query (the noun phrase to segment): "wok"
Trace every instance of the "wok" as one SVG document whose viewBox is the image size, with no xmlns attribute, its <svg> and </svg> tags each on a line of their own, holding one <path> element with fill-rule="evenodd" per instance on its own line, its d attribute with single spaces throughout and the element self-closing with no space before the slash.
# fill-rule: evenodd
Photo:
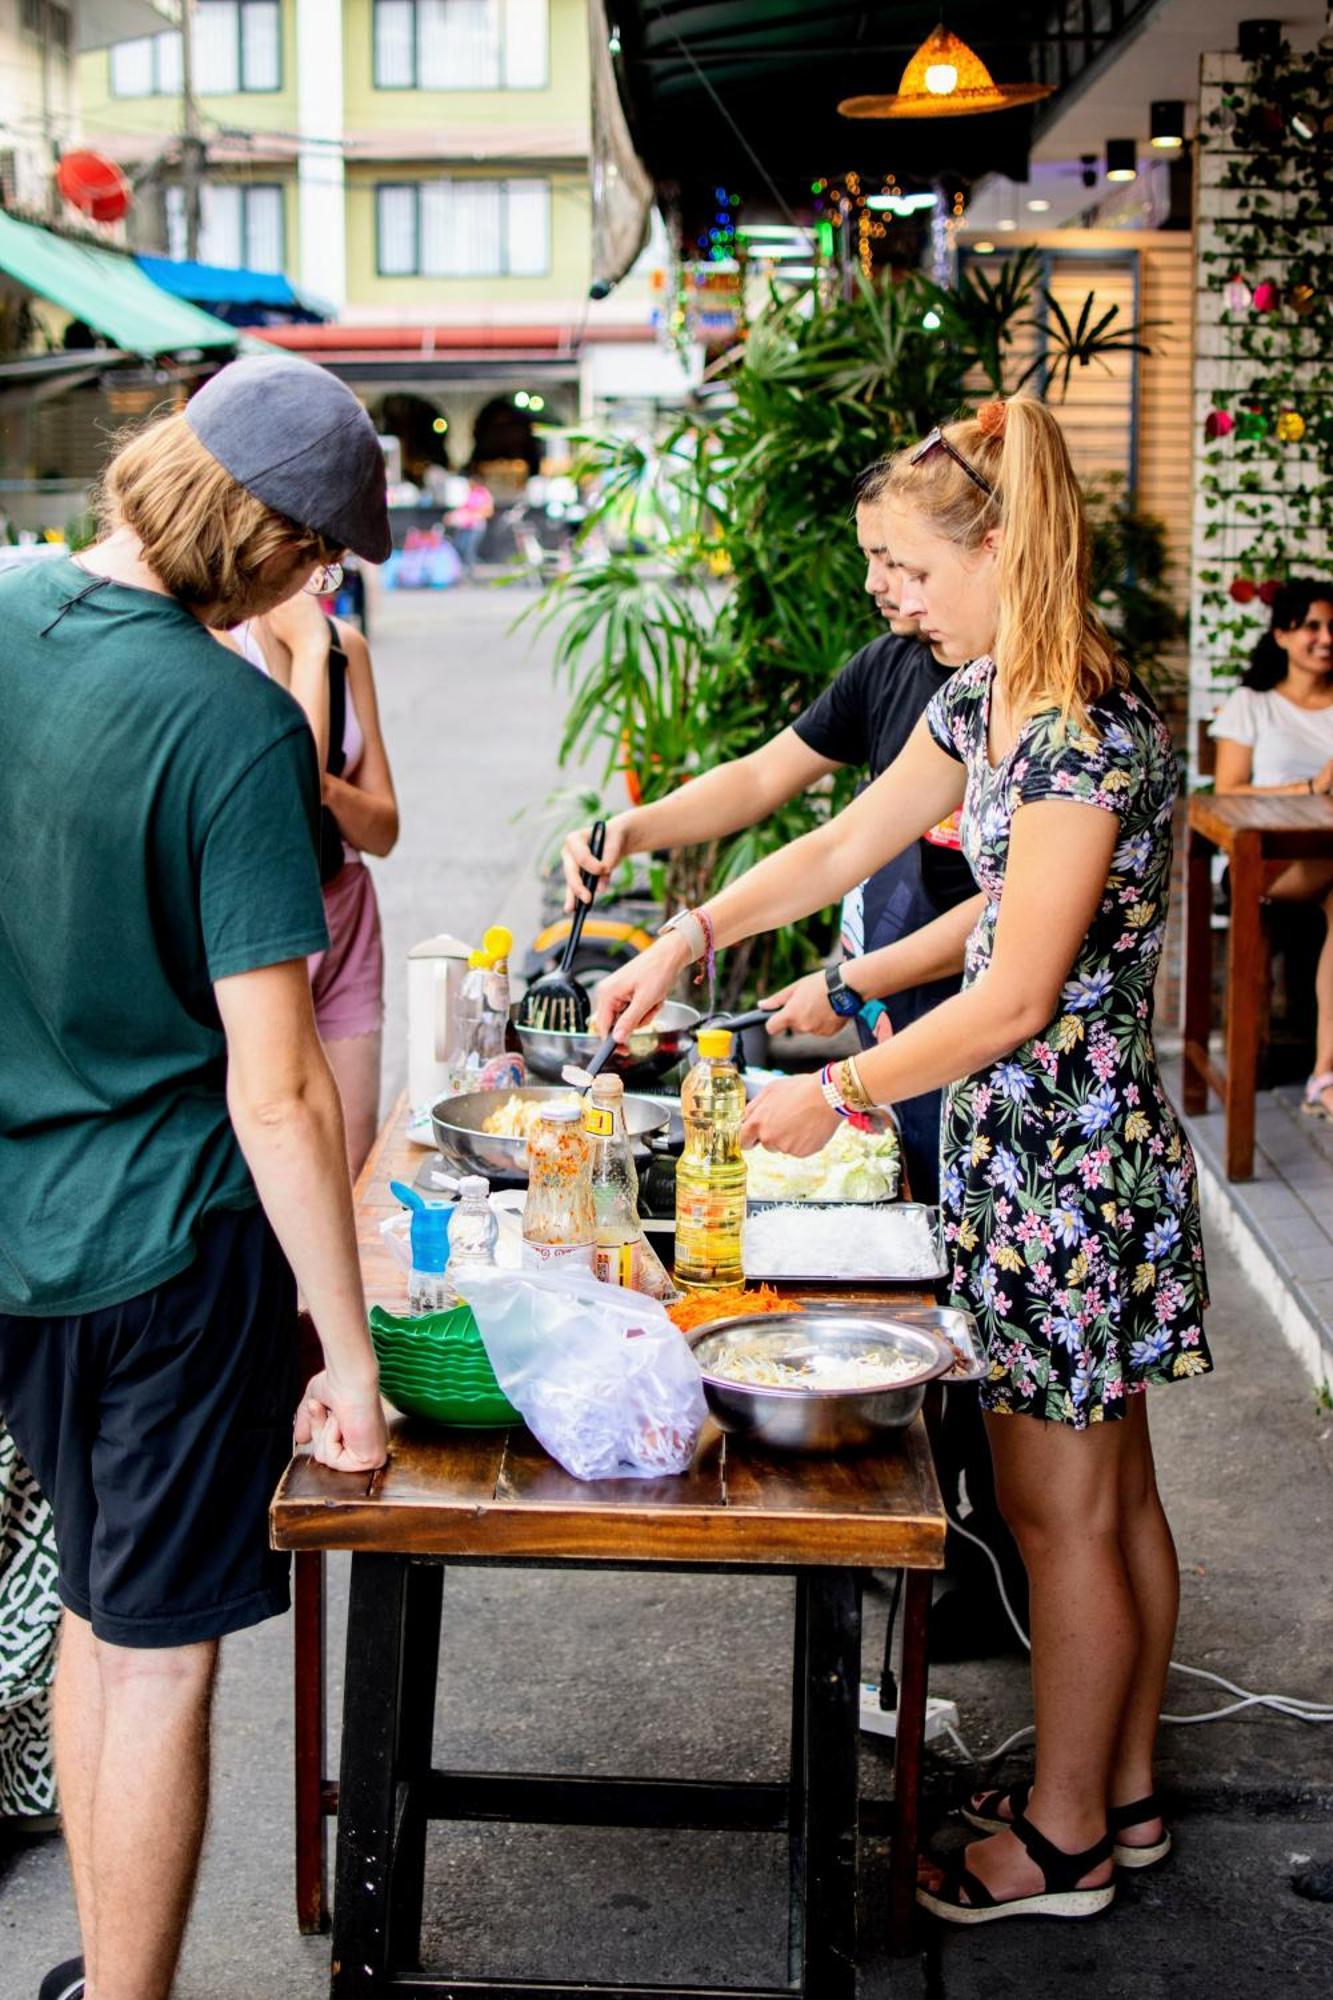
<svg viewBox="0 0 1333 2000">
<path fill-rule="evenodd" d="M 481 1174 L 489 1178 L 527 1176 L 528 1168 L 526 1141 L 483 1132 L 484 1120 L 513 1096 L 533 1101 L 572 1095 L 566 1086 L 526 1086 L 516 1090 L 508 1089 L 482 1091 L 441 1099 L 432 1108 L 432 1123 L 436 1143 L 441 1153 L 463 1173 Z M 632 1142 L 644 1143 L 648 1135 L 666 1128 L 670 1117 L 669 1106 L 627 1094 L 624 1105 L 627 1132 Z"/>
</svg>

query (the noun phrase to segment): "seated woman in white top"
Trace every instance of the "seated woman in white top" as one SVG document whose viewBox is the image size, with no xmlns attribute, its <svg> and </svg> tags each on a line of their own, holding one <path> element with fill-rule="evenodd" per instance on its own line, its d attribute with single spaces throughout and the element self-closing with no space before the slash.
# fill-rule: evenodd
<svg viewBox="0 0 1333 2000">
<path fill-rule="evenodd" d="M 1273 603 L 1271 628 L 1255 649 L 1248 672 L 1212 722 L 1210 734 L 1217 740 L 1216 789 L 1218 793 L 1317 795 L 1333 794 L 1333 583 L 1296 579 L 1285 585 Z M 1316 975 L 1317 1031 L 1315 1069 L 1306 1087 L 1304 1110 L 1333 1120 L 1333 862 L 1309 860 L 1278 866 L 1266 894 L 1277 900 L 1320 903 L 1327 929 Z"/>
</svg>

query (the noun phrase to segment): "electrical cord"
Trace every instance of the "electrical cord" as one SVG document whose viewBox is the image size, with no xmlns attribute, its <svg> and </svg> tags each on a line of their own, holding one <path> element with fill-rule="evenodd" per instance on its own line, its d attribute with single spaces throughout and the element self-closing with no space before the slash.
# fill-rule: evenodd
<svg viewBox="0 0 1333 2000">
<path fill-rule="evenodd" d="M 1333 1722 L 1333 1703 L 1310 1701 L 1300 1697 L 1249 1691 L 1215 1672 L 1172 1660 L 1169 1670 L 1185 1676 L 1210 1683 L 1238 1698 L 1228 1705 L 1197 1714 L 1181 1715 L 1162 1712 L 1161 1722 L 1175 1726 L 1190 1726 L 1228 1719 L 1243 1711 L 1258 1707 L 1307 1723 Z M 1013 1629 L 1026 1651 L 1031 1651 L 1031 1641 L 1009 1600 L 1000 1563 L 990 1545 L 959 1521 L 946 1500 L 945 1509 L 951 1528 L 985 1554 L 994 1572 L 1002 1605 Z M 996 1750 L 981 1758 L 970 1749 L 958 1730 L 949 1724 L 944 1730 L 967 1761 L 977 1766 L 996 1763 L 1010 1750 L 1034 1736 L 1031 1724 L 1009 1736 Z M 949 1391 L 943 1391 L 946 1404 Z"/>
</svg>

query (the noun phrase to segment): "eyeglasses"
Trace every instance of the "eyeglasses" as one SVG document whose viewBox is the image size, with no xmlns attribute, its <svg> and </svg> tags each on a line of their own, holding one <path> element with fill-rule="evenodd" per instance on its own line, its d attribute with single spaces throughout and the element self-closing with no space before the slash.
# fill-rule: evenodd
<svg viewBox="0 0 1333 2000">
<path fill-rule="evenodd" d="M 303 586 L 304 592 L 313 596 L 322 597 L 334 594 L 340 589 L 344 576 L 344 568 L 340 562 L 329 562 L 318 566 Z"/>
<path fill-rule="evenodd" d="M 950 442 L 940 427 L 936 426 L 910 454 L 909 465 L 914 466 L 921 462 L 937 449 L 941 449 L 955 462 L 971 481 L 989 497 L 994 497 L 994 487 Z"/>
</svg>

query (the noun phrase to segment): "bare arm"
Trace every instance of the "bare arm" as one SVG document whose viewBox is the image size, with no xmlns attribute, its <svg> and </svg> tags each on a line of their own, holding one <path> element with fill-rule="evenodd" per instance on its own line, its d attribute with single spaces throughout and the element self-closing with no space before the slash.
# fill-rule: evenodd
<svg viewBox="0 0 1333 2000">
<path fill-rule="evenodd" d="M 330 637 L 326 618 L 317 600 L 300 591 L 254 622 L 272 677 L 288 688 L 305 712 L 315 739 L 319 771 L 324 772 L 327 764 L 330 730 L 328 668 Z"/>
<path fill-rule="evenodd" d="M 346 839 L 359 850 L 382 858 L 391 852 L 400 834 L 398 807 L 381 728 L 370 653 L 363 635 L 338 621 L 339 638 L 348 658 L 348 693 L 354 701 L 366 745 L 354 782 L 324 772 L 323 803 L 329 807 Z"/>
<path fill-rule="evenodd" d="M 965 788 L 965 767 L 935 744 L 923 719 L 894 763 L 836 818 L 762 861 L 704 906 L 719 948 L 796 921 L 834 902 L 960 806 Z M 614 1022 L 622 1035 L 652 1016 L 689 960 L 689 948 L 678 933 L 669 934 L 602 984 L 598 991 L 597 1030 L 604 1035 Z"/>
<path fill-rule="evenodd" d="M 319 1458 L 340 1470 L 370 1469 L 385 1462 L 386 1438 L 375 1357 L 370 1341 L 354 1230 L 340 1098 L 316 1031 L 305 960 L 294 960 L 218 980 L 214 989 L 228 1043 L 227 1096 L 232 1123 L 265 1210 L 311 1311 L 325 1356 L 325 1369 L 313 1379 L 296 1419 L 297 1442 L 314 1442 Z"/>
<path fill-rule="evenodd" d="M 1333 792 L 1333 760 L 1329 761 L 1312 781 L 1302 780 L 1276 785 L 1258 786 L 1252 783 L 1253 755 L 1251 746 L 1220 737 L 1217 742 L 1215 789 L 1218 794 L 1272 796 L 1317 794 L 1326 796 Z"/>
<path fill-rule="evenodd" d="M 566 908 L 588 896 L 578 877 L 583 869 L 605 877 L 625 856 L 642 852 L 668 851 L 721 838 L 759 823 L 783 804 L 840 767 L 834 761 L 814 752 L 790 726 L 755 752 L 700 774 L 662 799 L 617 815 L 609 821 L 602 863 L 595 862 L 587 846 L 588 827 L 567 835 L 561 855 L 567 886 Z"/>
<path fill-rule="evenodd" d="M 966 942 L 986 903 L 980 892 L 919 929 L 874 952 L 844 961 L 840 969 L 844 983 L 863 999 L 881 999 L 962 971 Z M 822 970 L 802 977 L 762 1003 L 774 1009 L 768 1031 L 834 1035 L 845 1023 L 829 1004 L 827 984 Z"/>
<path fill-rule="evenodd" d="M 1104 893 L 1119 832 L 1117 816 L 1085 804 L 1045 799 L 1015 811 L 991 964 L 973 985 L 856 1060 L 859 1073 L 875 1102 L 886 1103 L 914 1096 L 983 1069 L 1040 1032 L 1056 1014 L 1061 993 Z M 837 1126 L 837 1116 L 824 1101 L 816 1079 L 801 1076 L 771 1086 L 752 1104 L 744 1129 L 745 1140 L 798 1154 L 819 1150 Z M 1051 895 L 1050 856 L 1060 855 L 1060 895 Z"/>
</svg>

